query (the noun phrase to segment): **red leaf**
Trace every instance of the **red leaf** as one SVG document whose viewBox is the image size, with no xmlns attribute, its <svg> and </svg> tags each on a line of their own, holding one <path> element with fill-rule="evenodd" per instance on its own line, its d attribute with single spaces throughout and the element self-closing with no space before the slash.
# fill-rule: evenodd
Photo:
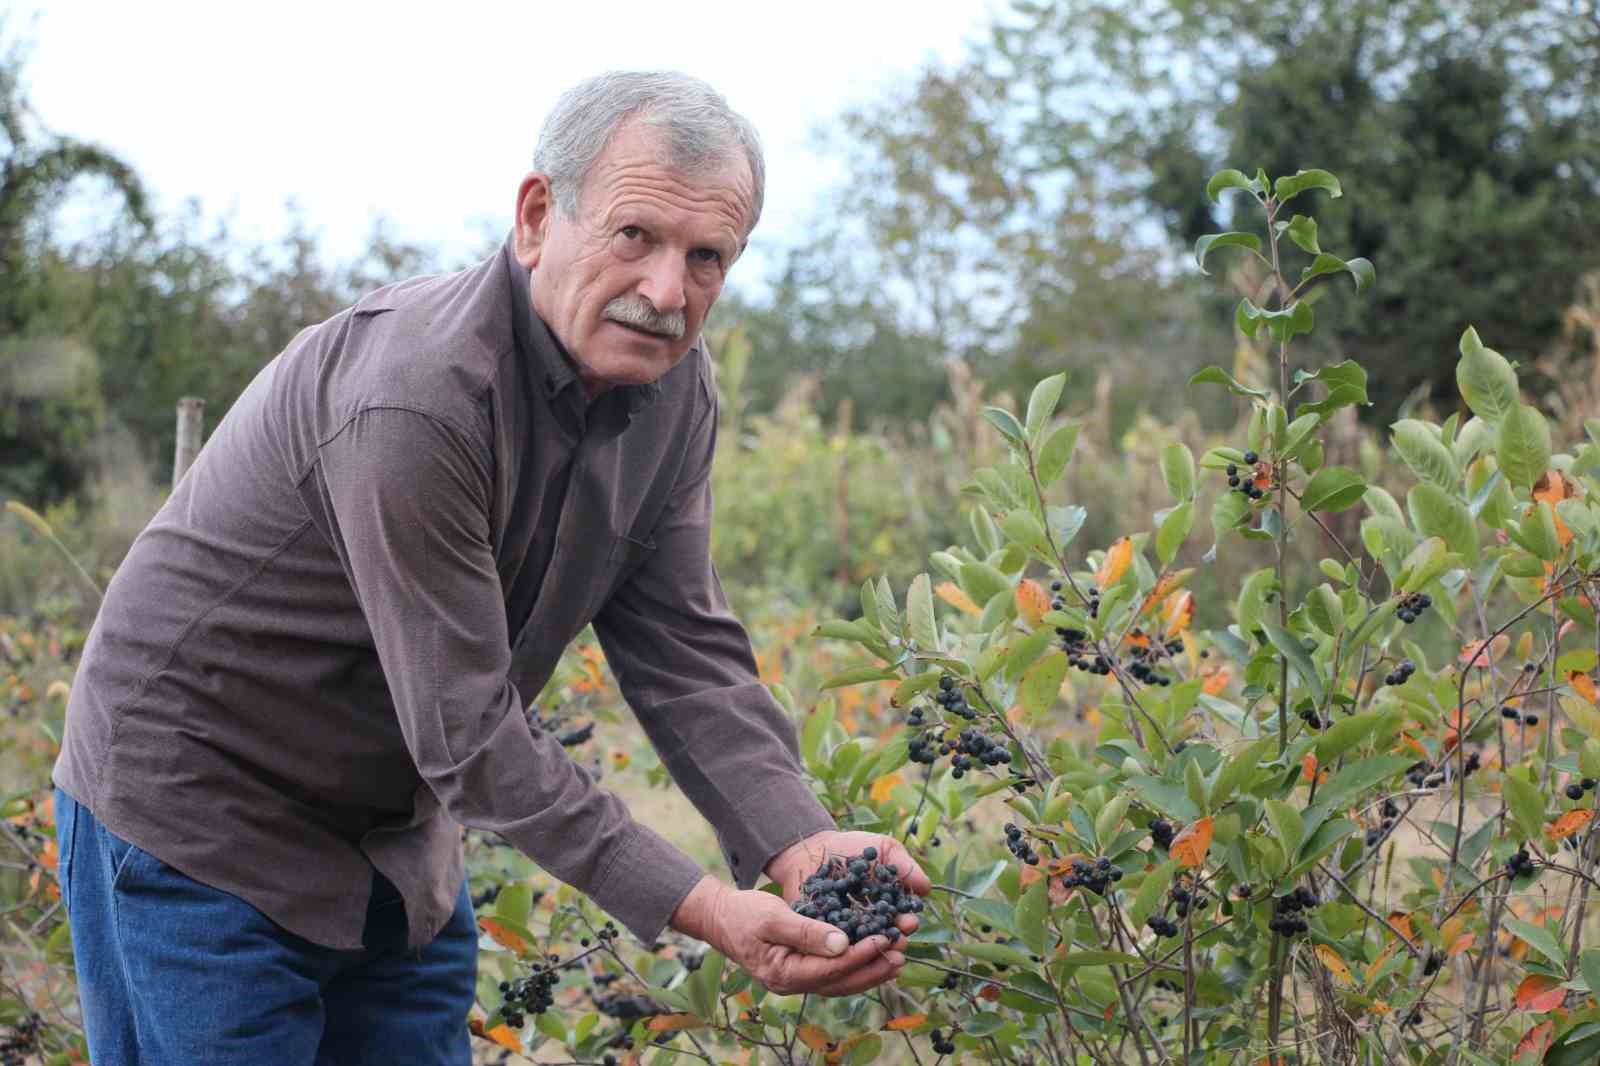
<svg viewBox="0 0 1600 1066">
<path fill-rule="evenodd" d="M 1543 1013 L 1554 1009 L 1564 1002 L 1566 992 L 1558 978 L 1540 974 L 1529 974 L 1518 987 L 1515 994 L 1515 1001 L 1518 1007 L 1534 1013 Z"/>
</svg>

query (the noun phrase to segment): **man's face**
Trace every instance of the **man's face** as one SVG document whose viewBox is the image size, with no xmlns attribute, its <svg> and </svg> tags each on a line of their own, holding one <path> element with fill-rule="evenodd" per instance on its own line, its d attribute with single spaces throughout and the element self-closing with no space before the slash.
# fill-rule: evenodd
<svg viewBox="0 0 1600 1066">
<path fill-rule="evenodd" d="M 681 360 L 697 337 L 742 246 L 753 201 L 753 180 L 742 154 L 735 149 L 727 161 L 691 176 L 669 166 L 657 132 L 637 121 L 621 128 L 593 167 L 579 196 L 575 219 L 565 217 L 552 200 L 547 179 L 537 172 L 524 179 L 519 190 L 515 243 L 519 262 L 533 269 L 532 300 L 534 309 L 575 359 L 590 397 L 613 385 L 649 383 L 661 377 Z"/>
</svg>

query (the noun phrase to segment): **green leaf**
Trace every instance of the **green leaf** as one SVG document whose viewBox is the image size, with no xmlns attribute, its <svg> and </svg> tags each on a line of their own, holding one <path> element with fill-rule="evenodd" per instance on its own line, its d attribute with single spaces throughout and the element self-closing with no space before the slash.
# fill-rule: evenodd
<svg viewBox="0 0 1600 1066">
<path fill-rule="evenodd" d="M 1072 455 L 1081 426 L 1079 422 L 1070 422 L 1055 430 L 1040 449 L 1035 460 L 1035 471 L 1042 486 L 1049 488 L 1064 472 Z"/>
<path fill-rule="evenodd" d="M 1440 440 L 1436 429 L 1427 423 L 1412 419 L 1404 419 L 1391 426 L 1393 442 L 1402 459 L 1422 480 L 1448 492 L 1453 492 L 1461 486 L 1461 475 L 1451 452 Z"/>
<path fill-rule="evenodd" d="M 1297 855 L 1305 835 L 1304 824 L 1298 809 L 1281 800 L 1269 798 L 1265 802 L 1266 812 L 1277 839 L 1287 855 Z"/>
<path fill-rule="evenodd" d="M 1236 791 L 1253 779 L 1272 741 L 1268 738 L 1263 738 L 1248 745 L 1231 758 L 1217 777 L 1212 788 L 1212 803 L 1220 808 L 1228 803 Z"/>
<path fill-rule="evenodd" d="M 1267 391 L 1244 386 L 1219 366 L 1208 366 L 1198 371 L 1189 378 L 1188 384 L 1192 385 L 1209 383 L 1223 385 L 1236 395 L 1264 399 L 1270 395 Z"/>
<path fill-rule="evenodd" d="M 1068 669 L 1068 660 L 1065 652 L 1058 651 L 1040 660 L 1024 674 L 1020 688 L 1020 701 L 1026 712 L 1031 715 L 1042 715 L 1053 706 L 1058 696 L 1061 683 Z"/>
<path fill-rule="evenodd" d="M 1473 563 L 1479 558 L 1476 526 L 1465 504 L 1435 485 L 1425 483 L 1414 486 L 1407 496 L 1407 505 L 1413 525 L 1422 536 L 1440 536 L 1452 551 L 1459 552 Z"/>
<path fill-rule="evenodd" d="M 1338 198 L 1343 194 L 1338 180 L 1328 171 L 1319 169 L 1298 170 L 1295 175 L 1278 178 L 1274 184 L 1274 196 L 1280 205 L 1309 189 L 1322 189 L 1328 192 L 1331 198 Z"/>
<path fill-rule="evenodd" d="M 530 886 L 518 883 L 503 886 L 495 900 L 495 916 L 519 926 L 526 927 L 531 914 L 532 904 L 532 891 Z"/>
<path fill-rule="evenodd" d="M 979 942 L 969 942 L 948 945 L 957 952 L 968 957 L 991 963 L 997 963 L 1026 969 L 1034 965 L 1027 953 L 1004 945 Z"/>
<path fill-rule="evenodd" d="M 1312 660 L 1301 646 L 1298 638 L 1274 623 L 1263 618 L 1261 625 L 1269 640 L 1288 662 L 1291 669 L 1299 676 L 1302 683 L 1310 692 L 1314 703 L 1320 707 L 1325 701 L 1323 682 Z"/>
<path fill-rule="evenodd" d="M 1538 787 L 1511 773 L 1506 773 L 1503 778 L 1503 791 L 1514 818 L 1525 839 L 1538 841 L 1543 826 L 1545 810 L 1545 798 Z"/>
<path fill-rule="evenodd" d="M 1543 415 L 1530 405 L 1517 405 L 1507 412 L 1498 427 L 1496 443 L 1496 456 L 1501 471 L 1514 486 L 1527 490 L 1548 470 L 1551 456 L 1551 439 L 1549 427 Z"/>
<path fill-rule="evenodd" d="M 1196 262 L 1202 274 L 1208 273 L 1204 266 L 1205 258 L 1211 249 L 1219 247 L 1237 246 L 1247 248 L 1259 256 L 1261 247 L 1260 238 L 1254 234 L 1245 232 L 1232 231 L 1205 235 L 1197 239 L 1194 251 Z"/>
<path fill-rule="evenodd" d="M 1030 552 L 1043 556 L 1049 556 L 1049 546 L 1044 526 L 1029 510 L 1017 509 L 1007 513 L 1001 523 L 1001 528 L 1009 540 Z"/>
<path fill-rule="evenodd" d="M 1600 993 L 1600 949 L 1588 949 L 1581 952 L 1579 959 L 1580 970 L 1590 986 L 1592 992 Z"/>
<path fill-rule="evenodd" d="M 858 684 L 895 679 L 899 676 L 898 671 L 887 667 L 859 666 L 838 673 L 829 678 L 818 687 L 824 690 Z"/>
<path fill-rule="evenodd" d="M 1358 293 L 1365 290 L 1375 282 L 1375 271 L 1369 261 L 1359 257 L 1348 261 L 1327 253 L 1320 253 L 1309 266 L 1302 271 L 1300 285 L 1319 277 L 1340 272 L 1349 272 L 1354 279 Z"/>
<path fill-rule="evenodd" d="M 1172 442 L 1163 449 L 1161 463 L 1163 476 L 1169 491 L 1178 501 L 1185 501 L 1193 498 L 1195 491 L 1196 466 L 1194 458 L 1188 447 L 1181 442 Z"/>
<path fill-rule="evenodd" d="M 1017 641 L 1004 656 L 1004 677 L 1009 682 L 1014 682 L 1022 676 L 1055 641 L 1056 637 L 1052 627 L 1042 625 L 1040 628 Z"/>
<path fill-rule="evenodd" d="M 1157 908 L 1173 880 L 1178 864 L 1176 860 L 1171 858 L 1147 874 L 1141 884 L 1130 909 L 1129 916 L 1135 928 L 1142 928 L 1146 920 Z"/>
<path fill-rule="evenodd" d="M 1241 493 L 1230 491 L 1219 496 L 1212 508 L 1211 521 L 1215 540 L 1220 542 L 1225 534 L 1235 530 L 1246 521 L 1251 512 L 1250 503 Z"/>
<path fill-rule="evenodd" d="M 1236 314 L 1236 324 L 1245 335 L 1253 339 L 1264 324 L 1272 338 L 1286 343 L 1299 334 L 1309 333 L 1314 325 L 1314 315 L 1310 302 L 1302 299 L 1285 308 L 1267 311 L 1257 307 L 1246 297 L 1240 302 Z"/>
<path fill-rule="evenodd" d="M 1518 385 L 1515 371 L 1503 356 L 1482 344 L 1474 328 L 1468 327 L 1460 341 L 1461 357 L 1457 365 L 1456 375 L 1459 391 L 1473 413 L 1496 427 L 1520 402 Z"/>
<path fill-rule="evenodd" d="M 1047 513 L 1051 529 L 1055 536 L 1057 549 L 1063 549 L 1074 540 L 1082 528 L 1087 518 L 1087 510 L 1078 504 L 1050 508 Z"/>
<path fill-rule="evenodd" d="M 1507 929 L 1526 942 L 1556 966 L 1564 970 L 1566 963 L 1566 956 L 1555 936 L 1546 928 L 1512 917 L 1505 917 L 1504 922 Z"/>
<path fill-rule="evenodd" d="M 1318 241 L 1318 224 L 1308 216 L 1296 215 L 1285 226 L 1285 231 L 1292 241 L 1305 252 L 1315 255 L 1320 254 L 1321 250 Z"/>
<path fill-rule="evenodd" d="M 1137 964 L 1143 961 L 1139 956 L 1122 952 L 1106 950 L 1085 950 L 1066 953 L 1057 960 L 1059 965 L 1072 966 L 1125 965 Z"/>
<path fill-rule="evenodd" d="M 1367 711 L 1336 721 L 1334 725 L 1323 732 L 1316 744 L 1315 753 L 1319 763 L 1327 764 L 1353 748 L 1370 740 L 1380 744 L 1387 742 L 1397 729 L 1397 718 L 1402 712 Z"/>
<path fill-rule="evenodd" d="M 816 710 L 807 716 L 801 731 L 800 744 L 802 757 L 808 766 L 816 763 L 820 752 L 821 744 L 834 720 L 836 712 L 835 704 L 831 698 L 822 701 Z"/>
<path fill-rule="evenodd" d="M 1095 833 L 1097 842 L 1104 848 L 1110 841 L 1131 805 L 1132 797 L 1124 791 L 1111 798 L 1095 817 Z"/>
<path fill-rule="evenodd" d="M 985 563 L 975 562 L 962 565 L 958 584 L 976 604 L 984 605 L 996 595 L 1003 592 L 1009 595 L 1012 590 L 1012 584 L 1000 571 Z"/>
<path fill-rule="evenodd" d="M 940 648 L 938 633 L 935 620 L 930 578 L 925 572 L 914 578 L 908 590 L 906 611 L 909 635 L 923 652 L 937 652 Z"/>
<path fill-rule="evenodd" d="M 1045 378 L 1038 382 L 1031 392 L 1026 414 L 1026 430 L 1030 439 L 1036 438 L 1041 432 L 1055 412 L 1068 375 L 1063 372 Z"/>
<path fill-rule="evenodd" d="M 1194 503 L 1187 499 L 1170 510 L 1162 521 L 1157 534 L 1156 545 L 1157 555 L 1163 566 L 1170 565 L 1192 528 Z"/>
<path fill-rule="evenodd" d="M 1219 203 L 1219 197 L 1222 191 L 1232 188 L 1237 188 L 1256 193 L 1265 192 L 1259 186 L 1259 182 L 1254 181 L 1238 170 L 1229 168 L 1221 170 L 1212 176 L 1206 186 L 1206 194 L 1211 201 Z"/>
<path fill-rule="evenodd" d="M 1448 551 L 1444 541 L 1438 537 L 1430 537 L 1417 545 L 1407 557 L 1402 567 L 1399 584 L 1403 592 L 1410 593 L 1418 591 L 1450 569 L 1461 564 L 1461 556 Z"/>
<path fill-rule="evenodd" d="M 568 1034 L 564 1022 L 553 1012 L 544 1012 L 535 1017 L 535 1027 L 547 1037 L 563 1045 L 568 1043 Z"/>
<path fill-rule="evenodd" d="M 713 949 L 708 949 L 703 957 L 701 965 L 685 983 L 685 989 L 695 1015 L 708 1021 L 715 1021 L 723 970 L 726 961 L 724 956 Z"/>
<path fill-rule="evenodd" d="M 1359 473 L 1346 467 L 1334 466 L 1321 469 L 1312 478 L 1303 491 L 1301 502 L 1304 509 L 1309 512 L 1323 511 L 1330 512 L 1343 510 L 1361 501 L 1368 486 Z"/>
<path fill-rule="evenodd" d="M 1327 813 L 1340 809 L 1352 798 L 1380 783 L 1388 780 L 1403 772 L 1416 761 L 1412 756 L 1380 755 L 1359 760 L 1344 767 L 1317 791 L 1316 805 Z"/>
<path fill-rule="evenodd" d="M 1184 761 L 1184 781 L 1185 795 L 1202 814 L 1209 814 L 1211 809 L 1209 803 L 1209 791 L 1206 780 L 1195 759 L 1191 758 Z"/>
<path fill-rule="evenodd" d="M 1314 374 L 1308 375 L 1302 373 L 1297 375 L 1297 383 L 1310 381 L 1320 383 L 1327 391 L 1326 397 L 1319 402 L 1299 404 L 1296 409 L 1296 417 L 1311 413 L 1325 415 L 1345 406 L 1356 405 L 1370 405 L 1367 393 L 1367 376 L 1365 370 L 1353 360 L 1347 360 L 1336 365 L 1322 368 Z"/>
<path fill-rule="evenodd" d="M 1047 935 L 1045 920 L 1049 902 L 1047 897 L 1048 879 L 1042 877 L 1024 890 L 1016 905 L 1016 927 L 1021 938 L 1034 954 L 1044 954 Z"/>
<path fill-rule="evenodd" d="M 1292 879 L 1298 877 L 1313 866 L 1342 840 L 1360 828 L 1354 821 L 1341 817 L 1322 823 L 1302 846 L 1297 862 L 1291 858 L 1291 865 L 1286 876 Z"/>
<path fill-rule="evenodd" d="M 998 407 L 988 406 L 982 410 L 983 417 L 1011 442 L 1020 446 L 1026 443 L 1027 436 L 1024 428 L 1010 411 Z"/>
<path fill-rule="evenodd" d="M 1344 612 L 1342 602 L 1337 592 L 1326 582 L 1314 587 L 1307 595 L 1305 603 L 1307 616 L 1320 631 L 1330 636 L 1337 635 L 1344 627 Z"/>
</svg>

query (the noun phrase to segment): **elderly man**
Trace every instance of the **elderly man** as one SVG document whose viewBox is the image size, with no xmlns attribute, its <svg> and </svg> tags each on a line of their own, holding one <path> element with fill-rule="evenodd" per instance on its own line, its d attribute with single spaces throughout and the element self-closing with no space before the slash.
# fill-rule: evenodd
<svg viewBox="0 0 1600 1066">
<path fill-rule="evenodd" d="M 757 679 L 746 633 L 731 615 L 709 558 L 710 472 L 717 415 L 711 363 L 699 333 L 761 210 L 764 167 L 754 130 L 701 81 L 674 74 L 608 74 L 568 92 L 547 120 L 503 250 L 463 273 L 402 281 L 303 333 L 251 383 L 117 572 L 84 653 L 56 775 L 61 862 L 91 1052 L 95 1063 L 466 1063 L 477 932 L 464 881 L 458 824 L 496 832 L 651 941 L 667 925 L 713 944 L 774 990 L 850 994 L 894 977 L 905 960 L 881 935 L 848 947 L 840 933 L 751 888 L 764 871 L 792 898 L 820 857 L 879 847 L 920 893 L 929 881 L 892 839 L 837 831 L 802 779 L 791 725 Z M 737 889 L 723 884 L 629 814 L 523 714 L 568 642 L 592 622 L 629 704 L 675 779 L 716 829 Z"/>
</svg>

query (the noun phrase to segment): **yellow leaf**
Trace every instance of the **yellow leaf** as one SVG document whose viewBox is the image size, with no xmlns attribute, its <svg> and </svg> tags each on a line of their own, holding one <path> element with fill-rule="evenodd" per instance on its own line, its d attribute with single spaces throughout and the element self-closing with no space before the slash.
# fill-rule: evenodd
<svg viewBox="0 0 1600 1066">
<path fill-rule="evenodd" d="M 1213 818 L 1204 817 L 1187 826 L 1174 838 L 1168 853 L 1179 862 L 1180 866 L 1188 868 L 1196 868 L 1202 865 L 1210 845 L 1213 833 Z"/>
<path fill-rule="evenodd" d="M 1096 574 L 1096 583 L 1102 589 L 1107 588 L 1121 577 L 1131 562 L 1133 550 L 1131 538 L 1124 536 L 1113 543 L 1106 553 Z"/>
<path fill-rule="evenodd" d="M 1024 579 L 1016 586 L 1014 597 L 1019 616 L 1023 618 L 1030 628 L 1037 628 L 1044 613 L 1050 609 L 1050 595 L 1039 582 L 1031 579 Z"/>
<path fill-rule="evenodd" d="M 875 780 L 870 790 L 870 797 L 873 803 L 886 803 L 891 796 L 894 788 L 903 782 L 903 777 L 899 771 L 894 771 Z"/>
<path fill-rule="evenodd" d="M 1348 985 L 1353 983 L 1353 976 L 1348 966 L 1338 952 L 1329 945 L 1319 943 L 1315 947 L 1315 952 L 1326 968 L 1343 983 Z"/>
<path fill-rule="evenodd" d="M 953 582 L 945 581 L 935 587 L 934 592 L 941 599 L 952 606 L 965 613 L 974 614 L 981 614 L 981 610 L 961 588 Z"/>
<path fill-rule="evenodd" d="M 1367 967 L 1365 973 L 1365 981 L 1370 984 L 1374 980 L 1377 973 L 1382 966 L 1393 953 L 1397 945 L 1392 941 Z"/>
<path fill-rule="evenodd" d="M 1163 616 L 1166 620 L 1166 636 L 1171 639 L 1190 627 L 1195 611 L 1195 601 L 1191 591 L 1184 589 L 1175 593 L 1167 600 L 1163 610 Z"/>
</svg>

